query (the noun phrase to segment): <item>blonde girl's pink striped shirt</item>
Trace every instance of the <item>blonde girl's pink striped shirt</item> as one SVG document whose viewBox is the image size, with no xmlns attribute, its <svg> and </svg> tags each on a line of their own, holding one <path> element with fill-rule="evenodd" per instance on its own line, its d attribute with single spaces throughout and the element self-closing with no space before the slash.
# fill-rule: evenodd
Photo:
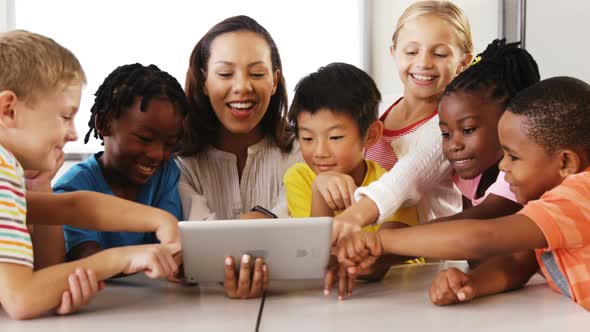
<svg viewBox="0 0 590 332">
<path fill-rule="evenodd" d="M 394 131 L 386 130 L 380 141 L 366 151 L 365 158 L 376 162 L 388 171 L 378 180 L 365 187 L 358 188 L 354 193 L 357 201 L 365 195 L 375 203 L 379 211 L 379 222 L 383 222 L 401 207 L 417 206 L 419 223 L 425 223 L 433 219 L 458 213 L 462 208 L 461 192 L 454 186 L 452 175 L 452 168 L 442 151 L 442 142 L 438 115 L 435 111 L 427 117 L 403 129 Z M 383 121 L 396 104 L 400 102 L 400 97 L 384 114 L 379 120 Z"/>
</svg>

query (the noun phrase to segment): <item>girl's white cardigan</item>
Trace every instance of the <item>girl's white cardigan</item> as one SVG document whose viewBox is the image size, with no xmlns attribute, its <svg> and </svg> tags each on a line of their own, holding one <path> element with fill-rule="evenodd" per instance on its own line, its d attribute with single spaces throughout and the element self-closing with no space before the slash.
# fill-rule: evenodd
<svg viewBox="0 0 590 332">
<path fill-rule="evenodd" d="M 421 224 L 436 218 L 447 216 L 457 213 L 462 209 L 461 193 L 454 185 L 452 178 L 452 167 L 443 154 L 441 134 L 439 127 L 439 118 L 437 114 L 414 131 L 403 136 L 391 143 L 398 160 L 393 168 L 378 180 L 365 187 L 358 188 L 355 192 L 355 197 L 357 201 L 364 195 L 371 199 L 378 207 L 380 216 L 378 222 L 383 222 L 399 208 L 409 206 L 417 206 L 419 220 Z"/>
</svg>

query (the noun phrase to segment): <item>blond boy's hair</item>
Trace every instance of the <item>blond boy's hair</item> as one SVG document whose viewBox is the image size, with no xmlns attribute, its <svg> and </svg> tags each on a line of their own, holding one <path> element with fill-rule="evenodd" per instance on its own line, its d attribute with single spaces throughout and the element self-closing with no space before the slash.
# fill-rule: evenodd
<svg viewBox="0 0 590 332">
<path fill-rule="evenodd" d="M 75 83 L 86 84 L 86 76 L 79 62 L 72 52 L 60 45 L 50 38 L 23 30 L 15 30 L 0 34 L 0 82 L 0 91 L 9 90 L 28 103 L 35 103 L 41 94 L 51 92 L 63 85 Z"/>
<path fill-rule="evenodd" d="M 397 22 L 392 39 L 395 48 L 399 33 L 406 23 L 418 17 L 432 15 L 436 16 L 448 22 L 453 28 L 459 40 L 459 48 L 466 54 L 473 53 L 473 44 L 469 20 L 461 9 L 450 1 L 441 1 L 432 0 L 428 1 L 419 1 L 409 6 L 401 15 Z"/>
</svg>

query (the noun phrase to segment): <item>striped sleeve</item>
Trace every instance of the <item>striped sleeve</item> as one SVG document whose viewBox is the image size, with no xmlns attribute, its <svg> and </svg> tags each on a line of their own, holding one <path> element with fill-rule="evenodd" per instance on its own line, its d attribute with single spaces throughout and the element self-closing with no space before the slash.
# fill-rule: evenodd
<svg viewBox="0 0 590 332">
<path fill-rule="evenodd" d="M 30 235 L 26 226 L 26 207 L 23 170 L 13 155 L 0 146 L 0 262 L 5 263 L 13 263 L 33 267 L 33 258 L 32 243 Z"/>
</svg>

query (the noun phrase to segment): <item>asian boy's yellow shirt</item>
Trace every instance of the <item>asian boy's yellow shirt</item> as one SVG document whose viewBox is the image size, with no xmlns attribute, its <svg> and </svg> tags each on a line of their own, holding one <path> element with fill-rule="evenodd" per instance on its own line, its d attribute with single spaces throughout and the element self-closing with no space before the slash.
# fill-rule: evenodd
<svg viewBox="0 0 590 332">
<path fill-rule="evenodd" d="M 312 192 L 312 184 L 315 179 L 316 175 L 306 163 L 297 163 L 289 168 L 286 172 L 283 177 L 289 211 L 291 217 L 310 217 L 311 212 Z M 416 207 L 399 208 L 386 222 L 394 221 L 413 226 L 418 224 L 418 216 Z M 386 171 L 376 163 L 366 159 L 367 170 L 361 186 L 366 186 L 380 178 Z M 366 225 L 363 230 L 371 232 L 375 232 L 379 230 L 380 225 Z M 417 258 L 404 262 L 411 264 L 424 262 L 424 258 Z M 342 211 L 334 211 L 334 215 L 338 215 Z"/>
<path fill-rule="evenodd" d="M 311 212 L 312 192 L 312 184 L 316 177 L 316 175 L 306 163 L 297 163 L 288 169 L 283 177 L 289 211 L 291 217 L 310 217 Z M 399 208 L 386 222 L 394 221 L 403 223 L 412 226 L 418 224 L 418 219 L 417 210 L 415 207 Z M 374 181 L 379 179 L 386 171 L 376 163 L 366 159 L 367 170 L 361 186 L 366 186 Z M 369 231 L 377 231 L 380 225 L 368 225 L 362 229 Z M 335 216 L 342 212 L 340 211 L 334 211 Z"/>
</svg>

